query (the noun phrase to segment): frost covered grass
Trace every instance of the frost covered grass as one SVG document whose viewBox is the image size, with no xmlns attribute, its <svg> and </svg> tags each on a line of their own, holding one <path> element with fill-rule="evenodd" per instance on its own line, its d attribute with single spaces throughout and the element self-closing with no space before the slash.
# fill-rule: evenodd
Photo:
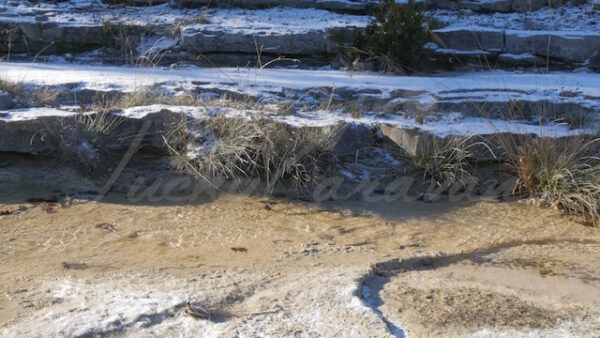
<svg viewBox="0 0 600 338">
<path fill-rule="evenodd" d="M 480 142 L 474 143 L 470 143 L 471 137 L 466 137 L 450 136 L 444 138 L 432 137 L 427 139 L 422 142 L 413 156 L 406 156 L 406 159 L 417 169 L 423 172 L 423 177 L 438 185 L 448 184 L 463 183 L 472 176 L 468 170 L 471 153 L 470 149 L 475 145 L 484 144 Z"/>
<path fill-rule="evenodd" d="M 55 105 L 61 93 L 50 86 L 43 86 L 39 87 L 27 86 L 21 82 L 16 82 L 0 80 L 0 91 L 6 92 L 12 96 L 23 105 L 30 106 L 41 106 L 46 107 Z"/>
<path fill-rule="evenodd" d="M 108 100 L 104 100 L 100 105 L 106 109 L 119 110 L 130 108 L 157 105 L 162 105 L 174 107 L 179 106 L 214 108 L 223 108 L 227 107 L 242 110 L 255 110 L 263 108 L 263 104 L 251 97 L 246 95 L 241 95 L 235 98 L 231 98 L 225 93 L 219 96 L 218 95 L 206 97 L 199 96 L 192 93 L 180 93 L 180 95 L 174 95 L 160 91 L 155 91 L 148 89 L 141 89 L 126 93 Z"/>
<path fill-rule="evenodd" d="M 578 109 L 561 112 L 562 116 L 557 119 L 556 115 L 543 100 L 532 106 L 526 107 L 510 100 L 506 105 L 506 111 L 501 118 L 508 120 L 528 120 L 538 121 L 540 131 L 534 135 L 515 130 L 511 133 L 498 133 L 493 141 L 504 154 L 504 161 L 517 178 L 514 189 L 514 193 L 528 195 L 537 199 L 538 204 L 558 209 L 566 213 L 581 216 L 585 223 L 595 226 L 600 225 L 600 139 L 593 129 L 597 120 L 594 114 Z M 568 138 L 543 131 L 542 126 L 548 119 L 573 131 Z M 561 91 L 560 97 L 573 97 L 577 93 L 573 91 Z"/>
<path fill-rule="evenodd" d="M 172 155 L 177 169 L 209 183 L 221 178 L 238 181 L 242 179 L 259 179 L 266 184 L 268 194 L 277 186 L 284 184 L 301 190 L 315 184 L 317 179 L 329 171 L 334 163 L 335 159 L 332 148 L 335 133 L 324 132 L 319 129 L 302 128 L 296 129 L 266 118 L 254 118 L 250 119 L 217 117 L 202 122 L 188 120 L 182 117 L 180 121 L 174 123 L 168 133 L 163 136 L 165 143 Z"/>
<path fill-rule="evenodd" d="M 48 86 L 44 86 L 43 88 L 33 91 L 29 95 L 32 104 L 40 106 L 54 106 L 59 98 L 60 93 Z"/>
<path fill-rule="evenodd" d="M 107 164 L 107 159 L 110 154 L 109 149 L 113 149 L 125 139 L 132 135 L 122 135 L 116 131 L 123 122 L 125 118 L 112 114 L 108 109 L 89 114 L 83 113 L 76 115 L 74 119 L 53 118 L 40 120 L 42 127 L 32 138 L 32 143 L 36 137 L 44 142 L 48 142 L 51 146 L 52 152 L 65 163 L 69 163 L 74 167 L 90 173 L 98 173 L 98 169 Z"/>
<path fill-rule="evenodd" d="M 15 82 L 2 80 L 0 78 L 0 91 L 3 91 L 8 93 L 14 96 L 22 96 L 25 90 L 23 84 L 19 82 Z"/>
<path fill-rule="evenodd" d="M 138 90 L 124 94 L 118 99 L 113 103 L 115 108 L 127 108 L 139 106 L 144 106 L 163 103 L 164 97 L 157 93 L 153 93 L 152 91 L 143 89 L 144 90 Z"/>
<path fill-rule="evenodd" d="M 101 111 L 117 111 L 129 108 L 140 107 L 155 105 L 182 106 L 203 106 L 207 105 L 209 101 L 192 94 L 174 95 L 168 95 L 160 91 L 156 91 L 146 88 L 142 88 L 129 92 L 122 93 L 115 95 L 104 95 L 98 94 L 93 98 L 88 110 Z"/>
</svg>

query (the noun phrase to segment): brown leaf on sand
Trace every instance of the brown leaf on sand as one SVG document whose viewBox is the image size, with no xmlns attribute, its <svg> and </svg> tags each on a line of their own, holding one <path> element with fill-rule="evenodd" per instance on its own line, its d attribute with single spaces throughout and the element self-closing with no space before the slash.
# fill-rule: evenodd
<svg viewBox="0 0 600 338">
<path fill-rule="evenodd" d="M 183 313 L 187 315 L 196 319 L 200 319 L 209 320 L 211 316 L 211 314 L 206 310 L 200 306 L 196 305 L 188 304 L 183 308 Z"/>
<path fill-rule="evenodd" d="M 116 229 L 115 225 L 108 223 L 101 223 L 94 226 L 96 227 L 94 228 L 110 232 L 115 232 L 116 230 Z"/>
<path fill-rule="evenodd" d="M 246 248 L 237 246 L 238 247 L 231 247 L 230 249 L 235 252 L 247 252 L 248 250 Z"/>
<path fill-rule="evenodd" d="M 85 199 L 70 198 L 66 198 L 65 201 L 62 206 L 64 208 L 70 208 L 71 206 L 75 206 L 85 204 L 89 202 L 89 200 Z"/>
<path fill-rule="evenodd" d="M 0 210 L 0 216 L 17 215 L 28 210 L 28 208 L 24 206 L 20 206 L 16 209 L 10 210 L 11 209 Z"/>
<path fill-rule="evenodd" d="M 71 263 L 63 262 L 62 265 L 64 269 L 69 270 L 73 269 L 76 270 L 83 270 L 88 268 L 89 267 L 87 264 L 83 263 Z"/>
<path fill-rule="evenodd" d="M 225 310 L 220 306 L 216 306 L 206 307 L 202 305 L 188 302 L 180 311 L 184 314 L 198 320 L 207 320 L 213 322 L 220 322 L 231 316 L 232 314 Z"/>
<path fill-rule="evenodd" d="M 44 203 L 42 204 L 41 205 L 41 209 L 47 213 L 56 213 L 56 210 L 53 208 L 57 205 L 54 203 Z"/>
</svg>

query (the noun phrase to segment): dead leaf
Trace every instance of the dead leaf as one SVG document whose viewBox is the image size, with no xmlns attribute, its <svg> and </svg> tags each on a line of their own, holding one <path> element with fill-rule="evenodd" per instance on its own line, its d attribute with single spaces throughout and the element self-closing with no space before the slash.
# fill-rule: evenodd
<svg viewBox="0 0 600 338">
<path fill-rule="evenodd" d="M 0 210 L 0 216 L 17 215 L 27 210 L 28 210 L 28 208 L 24 206 L 20 206 L 16 209 L 12 210 L 7 209 L 5 210 Z"/>
<path fill-rule="evenodd" d="M 108 223 L 102 223 L 95 225 L 95 228 L 98 229 L 111 232 L 115 232 L 116 230 L 116 229 L 115 225 Z"/>
<path fill-rule="evenodd" d="M 56 210 L 53 208 L 57 205 L 54 203 L 44 203 L 41 205 L 41 209 L 47 213 L 56 213 Z"/>
<path fill-rule="evenodd" d="M 62 265 L 64 269 L 71 270 L 71 269 L 78 270 L 83 270 L 88 268 L 89 267 L 87 264 L 83 263 L 71 263 L 63 262 Z"/>
<path fill-rule="evenodd" d="M 201 307 L 189 304 L 184 307 L 183 312 L 183 313 L 196 319 L 202 319 L 206 320 L 210 319 L 210 313 Z"/>
</svg>

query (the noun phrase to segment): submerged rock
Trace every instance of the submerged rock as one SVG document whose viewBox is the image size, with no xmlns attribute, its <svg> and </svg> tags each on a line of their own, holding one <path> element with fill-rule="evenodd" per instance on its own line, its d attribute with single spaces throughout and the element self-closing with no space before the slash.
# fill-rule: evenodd
<svg viewBox="0 0 600 338">
<path fill-rule="evenodd" d="M 600 49 L 599 49 L 590 60 L 589 65 L 588 67 L 592 70 L 596 72 L 600 72 Z"/>
<path fill-rule="evenodd" d="M 4 110 L 12 108 L 13 105 L 12 96 L 6 92 L 0 91 L 0 110 Z"/>
</svg>

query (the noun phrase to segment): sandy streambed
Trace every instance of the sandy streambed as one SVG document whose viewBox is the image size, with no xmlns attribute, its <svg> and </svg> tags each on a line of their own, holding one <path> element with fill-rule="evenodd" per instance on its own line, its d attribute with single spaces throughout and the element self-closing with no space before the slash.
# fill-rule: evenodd
<svg viewBox="0 0 600 338">
<path fill-rule="evenodd" d="M 382 203 L 350 202 L 322 205 L 224 193 L 213 201 L 176 205 L 145 204 L 122 201 L 59 203 L 25 202 L 37 190 L 3 182 L 0 210 L 12 211 L 0 218 L 0 335 L 10 337 L 65 336 L 339 336 L 526 336 L 550 335 L 597 336 L 600 330 L 600 238 L 598 230 L 585 227 L 553 212 L 518 203 L 479 202 L 469 203 Z M 31 172 L 11 165 L 3 170 L 26 175 Z M 207 312 L 208 319 L 190 315 L 190 308 Z M 44 187 L 58 194 L 60 187 Z"/>
</svg>

